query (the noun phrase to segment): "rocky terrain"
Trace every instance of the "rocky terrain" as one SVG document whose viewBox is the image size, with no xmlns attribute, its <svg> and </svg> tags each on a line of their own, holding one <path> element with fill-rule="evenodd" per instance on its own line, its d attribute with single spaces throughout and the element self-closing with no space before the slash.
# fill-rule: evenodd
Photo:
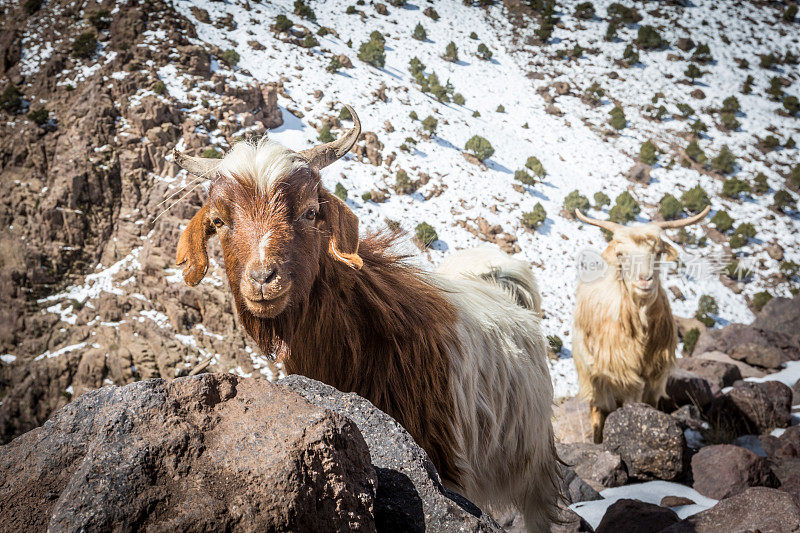
<svg viewBox="0 0 800 533">
<path fill-rule="evenodd" d="M 352 155 L 327 169 L 322 179 L 357 213 L 365 229 L 399 225 L 410 233 L 408 248 L 423 267 L 435 266 L 447 253 L 488 240 L 530 262 L 541 282 L 558 404 L 555 421 L 572 512 L 565 510 L 564 530 L 777 531 L 798 520 L 800 443 L 793 406 L 800 404 L 800 311 L 797 297 L 800 269 L 798 122 L 798 20 L 790 2 L 581 2 L 576 0 L 436 1 L 100 1 L 0 1 L 0 371 L 0 443 L 12 443 L 0 449 L 0 467 L 11 473 L 1 489 L 11 530 L 32 508 L 40 528 L 71 529 L 124 520 L 155 529 L 202 523 L 215 527 L 300 527 L 298 511 L 346 483 L 340 510 L 325 510 L 331 528 L 357 525 L 386 529 L 395 523 L 418 528 L 520 529 L 518 516 L 488 509 L 498 524 L 456 495 L 444 493 L 424 456 L 403 431 L 357 399 L 290 378 L 278 387 L 266 383 L 281 376 L 280 365 L 254 347 L 236 323 L 218 244 L 212 239 L 210 273 L 198 287 L 186 287 L 173 263 L 179 233 L 203 199 L 205 184 L 193 182 L 170 161 L 174 146 L 207 157 L 221 156 L 235 141 L 265 134 L 297 150 L 339 133 L 348 123 L 340 102 L 355 106 L 366 129 Z M 713 210 L 703 226 L 671 236 L 680 246 L 683 266 L 700 260 L 711 276 L 675 267 L 664 277 L 682 339 L 680 358 L 661 411 L 635 404 L 611 415 L 604 445 L 588 442 L 588 407 L 575 398 L 576 379 L 569 349 L 577 251 L 604 248 L 604 236 L 570 218 L 571 207 L 633 223 L 692 214 L 708 202 Z M 266 430 L 258 416 L 245 414 L 232 389 L 248 397 L 274 396 L 296 420 L 319 431 L 301 437 L 284 427 L 304 470 L 319 481 L 303 494 L 286 484 L 296 473 L 241 463 L 217 468 L 203 461 L 224 449 L 212 434 L 250 450 L 248 440 Z M 211 484 L 243 471 L 255 481 L 285 488 L 286 499 L 268 503 L 250 492 L 201 491 L 179 478 L 189 472 Z M 102 479 L 125 479 L 119 490 L 136 492 L 144 476 L 158 481 L 127 508 L 113 510 L 95 484 L 82 487 L 88 468 L 98 468 Z M 158 455 L 108 465 L 101 458 L 131 436 L 158 444 Z M 133 428 L 113 428 L 119 401 L 141 417 Z M 18 454 L 41 453 L 41 462 L 18 471 Z M 155 421 L 176 425 L 170 433 L 152 436 L 145 427 Z M 231 513 L 239 501 L 253 502 L 264 514 Z M 39 493 L 24 482 L 38 475 L 54 476 Z M 318 454 L 334 454 L 337 470 L 319 469 Z M 77 424 L 86 409 L 98 409 L 95 426 Z M 63 440 L 73 448 L 59 456 L 46 444 Z M 193 406 L 173 412 L 175 398 L 190 398 Z M 247 422 L 238 432 L 225 430 L 233 419 Z M 174 470 L 176 457 L 188 461 L 185 471 Z M 90 506 L 99 512 L 86 514 L 71 506 Z"/>
</svg>

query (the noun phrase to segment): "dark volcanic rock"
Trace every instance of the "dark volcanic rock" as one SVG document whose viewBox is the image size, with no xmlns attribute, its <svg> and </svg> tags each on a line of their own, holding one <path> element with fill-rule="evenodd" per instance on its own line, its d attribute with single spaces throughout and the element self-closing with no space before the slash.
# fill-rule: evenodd
<svg viewBox="0 0 800 533">
<path fill-rule="evenodd" d="M 762 435 L 760 438 L 763 449 L 770 458 L 775 458 L 779 459 L 800 457 L 800 426 L 791 426 L 784 431 L 781 435 L 777 437 L 770 435 Z"/>
<path fill-rule="evenodd" d="M 771 470 L 767 459 L 759 456 L 747 449 L 737 446 L 723 444 L 719 445 L 706 446 L 693 456 L 691 463 L 694 482 L 693 488 L 704 495 L 716 499 L 723 499 L 740 493 L 750 487 L 759 486 L 776 487 L 779 482 Z"/>
<path fill-rule="evenodd" d="M 781 458 L 773 461 L 772 470 L 780 484 L 778 489 L 793 495 L 800 503 L 800 458 Z"/>
<path fill-rule="evenodd" d="M 772 488 L 757 487 L 748 489 L 742 493 L 721 501 L 712 508 L 694 515 L 662 531 L 661 533 L 708 533 L 731 532 L 792 533 L 800 532 L 800 505 L 791 495 Z"/>
<path fill-rule="evenodd" d="M 595 533 L 650 533 L 660 531 L 679 522 L 678 516 L 673 510 L 653 504 L 631 499 L 622 499 L 610 505 L 597 528 Z"/>
<path fill-rule="evenodd" d="M 780 333 L 797 338 L 800 333 L 800 296 L 794 296 L 792 299 L 779 297 L 771 299 L 758 315 L 752 325 L 757 328 Z"/>
<path fill-rule="evenodd" d="M 736 383 L 732 389 L 725 395 L 716 399 L 710 409 L 709 419 L 722 421 L 731 424 L 731 428 L 737 435 L 750 434 L 762 434 L 769 433 L 772 429 L 787 427 L 791 419 L 791 409 L 792 393 L 790 388 L 784 384 L 776 381 L 769 381 L 761 383 L 740 381 Z"/>
<path fill-rule="evenodd" d="M 739 369 L 736 365 L 728 363 L 693 357 L 685 357 L 676 360 L 676 366 L 682 369 L 693 373 L 703 378 L 708 381 L 711 387 L 712 394 L 716 395 L 720 393 L 721 389 L 730 386 L 735 382 L 743 378 Z"/>
<path fill-rule="evenodd" d="M 666 390 L 667 396 L 660 401 L 659 406 L 662 410 L 669 412 L 674 410 L 683 405 L 694 405 L 701 408 L 711 403 L 713 399 L 713 395 L 711 387 L 706 379 L 692 372 L 679 368 L 674 368 L 670 374 L 667 381 Z"/>
<path fill-rule="evenodd" d="M 588 501 L 597 500 L 602 498 L 598 492 L 575 472 L 571 467 L 562 465 L 560 469 L 562 478 L 561 490 L 563 495 L 569 503 L 575 503 L 583 501 Z"/>
<path fill-rule="evenodd" d="M 772 370 L 779 368 L 782 363 L 782 354 L 781 350 L 774 346 L 766 346 L 754 343 L 746 343 L 735 346 L 729 355 L 734 359 L 744 361 L 748 364 L 755 366 Z"/>
<path fill-rule="evenodd" d="M 355 423 L 338 414 L 313 405 L 287 387 L 259 379 L 241 379 L 229 374 L 209 374 L 172 381 L 149 380 L 122 387 L 107 387 L 87 393 L 55 414 L 47 423 L 0 448 L 0 526 L 3 530 L 98 531 L 126 525 L 132 529 L 185 531 L 218 530 L 375 530 L 373 507 L 377 482 L 368 449 Z"/>
<path fill-rule="evenodd" d="M 660 502 L 659 506 L 666 507 L 676 507 L 688 505 L 693 505 L 697 503 L 690 499 L 685 497 L 673 496 L 665 496 Z"/>
<path fill-rule="evenodd" d="M 757 346 L 766 351 L 773 349 L 779 349 L 781 362 L 800 359 L 800 337 L 797 333 L 797 329 L 791 333 L 786 332 L 779 325 L 777 330 L 766 327 L 762 328 L 766 321 L 757 319 L 752 326 L 740 324 L 734 324 L 715 330 L 710 329 L 703 332 L 698 340 L 694 353 L 701 354 L 705 352 L 720 351 L 735 357 L 734 353 L 746 345 L 751 345 L 738 358 L 743 359 L 752 355 L 754 361 L 761 359 L 766 363 L 771 363 L 773 356 L 756 353 Z"/>
<path fill-rule="evenodd" d="M 568 465 L 572 466 L 576 474 L 596 490 L 624 485 L 628 479 L 626 468 L 620 456 L 605 449 L 600 444 L 586 443 L 557 443 L 556 445 L 559 457 Z"/>
<path fill-rule="evenodd" d="M 378 484 L 375 505 L 375 520 L 377 528 L 382 531 L 501 531 L 494 520 L 466 499 L 442 487 L 437 473 L 429 458 L 403 427 L 388 415 L 376 408 L 367 400 L 353 393 L 344 393 L 320 382 L 299 375 L 290 375 L 277 383 L 291 389 L 313 404 L 338 413 L 353 421 L 358 427 L 369 449 L 373 466 L 377 474 Z"/>
<path fill-rule="evenodd" d="M 647 480 L 657 479 L 674 480 L 680 477 L 686 470 L 687 456 L 687 449 L 683 431 L 676 420 L 669 415 L 644 404 L 629 404 L 611 413 L 607 418 L 603 433 L 603 442 L 606 449 L 621 456 L 626 465 L 629 476 L 636 479 Z"/>
</svg>

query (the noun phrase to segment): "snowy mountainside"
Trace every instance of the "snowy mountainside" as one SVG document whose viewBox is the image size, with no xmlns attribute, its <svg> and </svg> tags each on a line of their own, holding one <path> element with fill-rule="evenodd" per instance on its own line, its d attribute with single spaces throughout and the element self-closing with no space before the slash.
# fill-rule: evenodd
<svg viewBox="0 0 800 533">
<path fill-rule="evenodd" d="M 589 198 L 601 190 L 613 199 L 628 189 L 643 207 L 636 220 L 643 222 L 656 216 L 658 201 L 666 192 L 678 196 L 699 183 L 710 195 L 713 211 L 725 210 L 736 220 L 754 224 L 757 236 L 739 251 L 756 270 L 751 282 L 739 285 L 719 279 L 689 279 L 666 275 L 665 286 L 676 286 L 686 299 L 670 298 L 676 316 L 693 316 L 701 294 L 713 295 L 719 306 L 718 324 L 752 321 L 747 299 L 767 287 L 773 295 L 788 295 L 792 279 L 778 277 L 779 262 L 768 255 L 766 245 L 780 244 L 786 261 L 800 262 L 797 212 L 777 213 L 770 209 L 771 193 L 732 201 L 721 196 L 723 181 L 716 175 L 679 165 L 676 147 L 685 147 L 689 121 L 679 119 L 678 103 L 689 103 L 695 110 L 692 116 L 710 126 L 699 142 L 710 158 L 726 143 L 738 158 L 737 178 L 748 180 L 763 171 L 772 190 L 785 189 L 784 180 L 798 159 L 796 147 L 764 153 L 755 145 L 770 133 L 783 141 L 798 133 L 798 118 L 778 115 L 765 92 L 773 75 L 797 82 L 797 68 L 787 64 L 776 72 L 758 67 L 760 55 L 797 53 L 797 35 L 778 23 L 780 11 L 766 6 L 754 11 L 751 3 L 700 2 L 686 8 L 657 2 L 636 3 L 643 19 L 638 25 L 620 26 L 615 41 L 605 42 L 607 0 L 595 2 L 596 14 L 590 21 L 573 17 L 575 1 L 557 2 L 561 22 L 546 46 L 533 41 L 534 17 L 520 27 L 509 21 L 510 4 L 479 8 L 454 1 L 413 2 L 378 13 L 375 5 L 356 5 L 356 14 L 347 14 L 350 1 L 306 2 L 316 13 L 316 22 L 293 15 L 293 2 L 239 3 L 181 0 L 176 9 L 196 24 L 198 42 L 234 50 L 241 56 L 237 66 L 263 82 L 282 80 L 284 91 L 279 98 L 285 123 L 269 135 L 296 150 L 317 142 L 320 116 L 338 114 L 342 101 L 357 109 L 365 131 L 375 132 L 384 146 L 383 155 L 396 154 L 390 165 L 372 166 L 348 157 L 324 171 L 323 180 L 331 190 L 340 182 L 348 191 L 348 202 L 366 227 L 379 230 L 389 218 L 412 232 L 419 222 L 431 223 L 440 239 L 418 256 L 422 263 L 434 266 L 450 251 L 476 245 L 480 239 L 465 227 L 481 217 L 516 237 L 520 256 L 533 265 L 543 291 L 546 333 L 562 337 L 568 354 L 578 251 L 587 247 L 602 251 L 605 242 L 599 230 L 586 227 L 560 214 L 565 196 L 576 189 Z M 414 56 L 465 97 L 465 104 L 443 103 L 420 91 L 407 67 Z M 674 47 L 682 36 L 709 45 L 714 61 L 701 67 L 708 72 L 695 84 L 680 83 L 690 55 Z M 616 62 L 644 24 L 654 25 L 671 46 L 658 50 L 639 50 L 639 63 L 625 69 Z M 647 186 L 627 180 L 623 175 L 634 165 L 641 144 L 650 138 L 662 153 Z M 322 26 L 333 32 L 315 37 L 320 44 L 307 49 L 280 38 L 272 28 L 281 13 L 315 35 Z M 357 59 L 358 48 L 374 30 L 385 36 L 385 66 L 378 69 Z M 483 168 L 463 158 L 465 141 L 477 134 L 488 139 L 496 150 Z M 731 94 L 741 102 L 739 131 L 720 131 L 715 110 Z M 553 377 L 559 397 L 576 392 L 572 361 L 565 357 L 553 362 Z M 520 187 L 513 177 L 531 155 L 540 159 L 548 175 L 533 187 Z M 431 179 L 412 194 L 393 193 L 397 170 L 404 169 L 412 179 L 426 173 Z M 566 81 L 570 92 L 555 99 L 562 115 L 547 113 L 548 103 L 538 88 Z M 533 232 L 525 229 L 519 217 L 539 202 L 546 209 L 547 221 Z M 617 104 L 623 108 L 628 123 L 619 135 L 608 135 L 608 111 Z M 182 93 L 181 80 L 160 72 L 169 92 L 195 106 L 191 92 Z M 658 92 L 669 117 L 650 121 L 644 108 Z M 606 91 L 598 107 L 585 104 L 580 96 L 595 81 Z M 439 124 L 433 137 L 423 136 L 420 122 L 408 116 L 413 110 L 420 119 L 432 114 Z M 353 68 L 325 71 L 332 57 L 343 53 L 352 60 Z M 392 192 L 384 204 L 362 200 L 362 194 L 377 189 Z M 576 43 L 585 49 L 580 59 L 559 58 L 558 50 L 573 50 Z M 452 63 L 441 58 L 451 40 L 458 49 L 459 60 Z M 479 59 L 474 50 L 482 42 L 494 53 L 489 61 Z M 424 42 L 412 39 L 412 31 L 419 22 L 428 33 Z M 753 75 L 753 94 L 743 95 L 740 89 L 747 75 Z M 723 252 L 723 245 L 713 242 L 699 252 Z M 409 136 L 417 141 L 411 152 L 400 149 Z M 439 13 L 436 22 L 424 13 L 431 5 Z M 699 87 L 706 95 L 701 101 L 689 95 Z M 207 23 L 197 19 L 201 9 L 208 13 Z M 747 70 L 738 68 L 740 58 L 749 61 Z M 606 219 L 607 209 L 590 213 Z M 785 92 L 797 95 L 797 87 L 789 86 Z M 228 17 L 226 28 L 214 23 Z"/>
</svg>

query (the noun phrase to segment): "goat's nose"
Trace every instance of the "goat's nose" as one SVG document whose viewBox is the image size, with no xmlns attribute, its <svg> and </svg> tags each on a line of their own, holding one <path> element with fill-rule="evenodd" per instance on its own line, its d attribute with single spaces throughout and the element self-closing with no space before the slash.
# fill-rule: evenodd
<svg viewBox="0 0 800 533">
<path fill-rule="evenodd" d="M 651 273 L 649 274 L 641 274 L 639 277 L 640 281 L 645 281 L 647 282 L 652 281 L 653 277 L 653 274 Z"/>
<path fill-rule="evenodd" d="M 260 266 L 249 269 L 249 277 L 254 286 L 260 289 L 264 285 L 268 284 L 275 278 L 277 271 L 276 267 L 273 265 L 268 266 Z"/>
</svg>

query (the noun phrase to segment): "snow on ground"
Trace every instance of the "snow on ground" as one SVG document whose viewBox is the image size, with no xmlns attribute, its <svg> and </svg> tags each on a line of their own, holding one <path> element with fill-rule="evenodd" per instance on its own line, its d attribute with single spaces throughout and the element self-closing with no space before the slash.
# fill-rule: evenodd
<svg viewBox="0 0 800 533">
<path fill-rule="evenodd" d="M 601 492 L 602 500 L 588 501 L 574 504 L 569 507 L 587 521 L 593 528 L 597 528 L 608 507 L 620 499 L 635 499 L 644 502 L 659 505 L 662 499 L 667 496 L 685 497 L 695 502 L 695 505 L 687 505 L 672 508 L 678 515 L 682 519 L 710 508 L 716 504 L 717 500 L 706 497 L 694 490 L 681 484 L 658 480 L 606 489 Z"/>
<path fill-rule="evenodd" d="M 323 114 L 337 114 L 343 101 L 359 112 L 365 131 L 374 131 L 385 146 L 383 155 L 397 154 L 391 169 L 362 164 L 350 157 L 327 168 L 322 177 L 329 189 L 341 182 L 349 191 L 349 202 L 365 228 L 378 230 L 391 218 L 411 232 L 420 221 L 431 223 L 440 237 L 431 250 L 416 256 L 423 265 L 436 266 L 448 252 L 478 244 L 478 239 L 457 223 L 482 217 L 518 237 L 522 257 L 532 264 L 543 288 L 546 333 L 561 336 L 568 356 L 578 252 L 587 247 L 602 251 L 605 243 L 599 231 L 559 216 L 564 197 L 576 188 L 589 198 L 602 189 L 612 199 L 629 188 L 643 207 L 639 220 L 650 218 L 665 191 L 677 195 L 699 183 L 711 194 L 713 210 L 726 209 L 735 219 L 753 222 L 758 233 L 756 242 L 779 242 L 785 249 L 786 259 L 800 262 L 796 217 L 773 216 L 767 208 L 771 194 L 738 203 L 718 197 L 722 182 L 676 164 L 668 168 L 670 143 L 686 144 L 676 133 L 687 130 L 687 121 L 670 118 L 658 123 L 644 118 L 642 108 L 658 91 L 670 112 L 677 114 L 676 103 L 691 103 L 711 132 L 700 144 L 711 157 L 726 142 L 741 157 L 739 177 L 750 179 L 760 170 L 777 189 L 797 151 L 785 149 L 763 155 L 752 145 L 771 130 L 782 140 L 797 131 L 797 119 L 778 116 L 764 92 L 772 72 L 758 68 L 758 54 L 773 51 L 783 54 L 797 39 L 774 30 L 775 10 L 753 11 L 745 4 L 697 1 L 694 8 L 661 8 L 662 18 L 648 14 L 659 2 L 636 3 L 646 23 L 666 26 L 661 35 L 672 43 L 685 36 L 710 44 L 715 62 L 703 68 L 711 72 L 695 86 L 679 84 L 688 61 L 669 58 L 683 54 L 674 48 L 640 53 L 641 63 L 627 70 L 613 64 L 636 33 L 636 26 L 620 29 L 616 42 L 603 42 L 607 23 L 598 19 L 579 21 L 573 16 L 574 0 L 558 2 L 565 28 L 555 30 L 553 43 L 544 48 L 518 40 L 501 4 L 484 10 L 452 0 L 433 3 L 441 18 L 435 22 L 422 13 L 427 3 L 413 0 L 401 8 L 389 7 L 389 16 L 375 16 L 372 5 L 357 6 L 370 16 L 346 15 L 350 1 L 307 2 L 316 11 L 317 24 L 293 15 L 291 0 L 245 5 L 198 0 L 178 0 L 176 7 L 195 23 L 199 42 L 235 50 L 242 56 L 238 65 L 263 83 L 282 79 L 289 98 L 280 98 L 285 124 L 269 135 L 295 150 L 318 142 L 314 126 Z M 711 294 L 719 304 L 719 324 L 752 321 L 744 296 L 763 290 L 768 277 L 778 271 L 778 263 L 750 245 L 742 250 L 754 253 L 757 276 L 738 295 L 714 279 L 667 278 L 666 284 L 680 288 L 686 300 L 672 302 L 676 315 L 692 316 L 701 294 Z M 608 91 L 601 107 L 589 107 L 576 96 L 559 97 L 555 103 L 565 114 L 559 117 L 545 113 L 546 103 L 534 90 L 555 80 L 567 81 L 580 92 L 597 80 Z M 448 80 L 466 99 L 465 106 L 438 102 L 418 89 L 407 68 L 410 58 L 417 57 L 444 82 Z M 320 44 L 310 50 L 279 40 L 270 28 L 279 13 L 316 33 L 321 25 L 339 33 L 316 37 Z M 633 164 L 641 142 L 651 138 L 664 153 L 648 187 L 633 185 L 622 176 Z M 394 194 L 383 204 L 361 201 L 361 194 L 372 189 L 391 189 L 400 167 L 413 178 L 425 172 L 433 179 L 412 195 Z M 708 110 L 733 93 L 742 104 L 742 131 L 721 134 Z M 386 67 L 374 68 L 356 58 L 358 47 L 376 29 L 386 37 Z M 542 184 L 515 191 L 513 175 L 532 154 L 540 159 L 548 173 Z M 464 144 L 475 133 L 488 138 L 496 151 L 483 170 L 462 158 Z M 576 393 L 576 379 L 570 358 L 553 361 L 553 379 L 558 397 Z M 619 137 L 606 137 L 608 112 L 617 102 L 625 109 L 629 124 Z M 548 213 L 548 221 L 534 233 L 524 230 L 519 218 L 539 201 Z M 576 42 L 599 52 L 574 61 L 553 58 L 555 49 L 573 47 Z M 431 114 L 440 121 L 434 137 L 423 138 L 419 122 L 408 117 L 412 110 L 422 119 Z M 355 66 L 332 75 L 324 70 L 332 56 L 345 53 Z M 440 58 L 450 40 L 458 46 L 459 61 L 453 64 Z M 212 23 L 230 12 L 237 27 L 231 31 L 217 29 Z M 746 74 L 753 74 L 756 88 L 751 96 L 738 94 Z M 474 53 L 480 41 L 494 52 L 491 61 L 479 60 Z M 212 24 L 198 22 L 190 10 L 193 6 L 209 11 Z M 413 40 L 410 33 L 418 22 L 428 31 L 425 42 Z M 419 141 L 410 153 L 399 149 L 408 136 Z M 701 86 L 707 100 L 695 101 L 687 93 Z M 387 86 L 387 103 L 373 96 L 381 84 Z M 733 57 L 748 59 L 750 70 L 736 68 Z M 608 1 L 596 1 L 597 15 L 604 16 Z M 788 295 L 787 284 L 770 290 L 777 295 Z M 722 251 L 714 245 L 700 250 L 704 255 Z M 446 189 L 439 195 L 424 199 L 437 186 Z M 258 51 L 247 44 L 255 39 L 266 48 Z M 545 74 L 543 81 L 529 78 L 528 72 Z M 303 119 L 285 109 L 302 110 Z"/>
</svg>

